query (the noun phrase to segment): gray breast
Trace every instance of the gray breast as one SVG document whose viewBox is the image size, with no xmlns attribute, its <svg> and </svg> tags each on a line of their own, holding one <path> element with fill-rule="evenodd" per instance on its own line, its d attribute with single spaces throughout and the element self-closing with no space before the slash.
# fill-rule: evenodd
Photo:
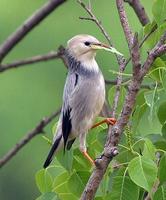
<svg viewBox="0 0 166 200">
<path fill-rule="evenodd" d="M 78 78 L 78 85 L 77 87 L 71 96 L 70 100 L 70 104 L 72 108 L 71 114 L 72 126 L 72 132 L 78 133 L 88 131 L 86 130 L 90 129 L 93 124 L 94 120 L 96 117 L 100 112 L 103 106 L 105 98 L 105 86 L 103 77 L 101 73 L 99 73 L 94 76 L 89 78 L 81 77 Z"/>
</svg>

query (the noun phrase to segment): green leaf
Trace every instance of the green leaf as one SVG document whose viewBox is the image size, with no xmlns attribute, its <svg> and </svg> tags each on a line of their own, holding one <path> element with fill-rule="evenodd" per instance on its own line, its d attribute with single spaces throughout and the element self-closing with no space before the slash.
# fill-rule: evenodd
<svg viewBox="0 0 166 200">
<path fill-rule="evenodd" d="M 69 191 L 67 186 L 67 182 L 69 178 L 69 176 L 68 172 L 65 172 L 61 174 L 54 179 L 53 187 L 53 191 L 54 191 L 59 194 L 60 193 L 68 193 Z"/>
<path fill-rule="evenodd" d="M 136 99 L 136 105 L 137 105 L 141 106 L 145 104 L 145 100 L 144 93 L 147 92 L 147 89 L 143 89 L 139 91 L 137 96 Z"/>
<path fill-rule="evenodd" d="M 65 153 L 62 151 L 58 152 L 57 156 L 56 157 L 59 162 L 64 168 L 70 172 L 72 168 L 73 160 L 73 149 L 71 148 L 68 152 L 66 149 Z"/>
<path fill-rule="evenodd" d="M 135 133 L 137 130 L 137 128 L 141 119 L 145 112 L 147 108 L 147 105 L 145 101 L 145 95 L 144 95 L 146 91 L 148 90 L 144 89 L 140 91 L 139 92 L 136 98 L 136 105 L 132 114 L 132 119 L 131 117 L 132 123 L 132 131 Z"/>
<path fill-rule="evenodd" d="M 153 185 L 156 180 L 157 176 L 157 167 L 155 163 L 150 159 L 146 157 L 142 156 L 139 156 L 130 161 L 130 162 L 128 166 L 128 170 L 130 177 L 134 183 L 141 187 L 142 187 L 150 193 Z"/>
<path fill-rule="evenodd" d="M 90 170 L 92 166 L 90 162 L 86 159 L 85 158 L 82 154 L 78 148 L 77 148 L 75 149 L 74 149 L 73 168 L 74 169 L 78 171 L 81 169 L 84 170 L 84 169 L 88 171 L 89 170 Z"/>
<path fill-rule="evenodd" d="M 138 186 L 134 183 L 133 183 L 129 177 L 125 176 L 116 176 L 113 180 L 113 187 L 111 193 L 108 195 L 107 195 L 106 199 L 113 200 L 137 200 L 139 196 L 139 191 Z"/>
<path fill-rule="evenodd" d="M 79 155 L 75 155 L 74 158 L 73 167 L 75 170 L 84 169 L 91 169 L 89 168 L 90 162 L 88 166 L 88 164 L 84 157 L 81 156 L 81 158 Z"/>
<path fill-rule="evenodd" d="M 137 130 L 137 128 L 145 112 L 147 108 L 147 104 L 144 104 L 140 106 L 138 105 L 136 106 L 132 116 L 132 132 L 134 132 L 134 134 Z"/>
<path fill-rule="evenodd" d="M 107 48 L 102 47 L 104 50 L 109 51 L 112 53 L 122 56 L 124 55 L 118 51 L 118 50 L 113 47 Z"/>
<path fill-rule="evenodd" d="M 80 197 L 81 194 L 85 186 L 85 185 L 87 182 L 90 175 L 91 174 L 87 171 L 76 171 L 78 172 L 74 172 L 69 179 L 68 183 L 68 187 L 71 192 L 72 193 L 76 195 L 78 197 Z"/>
<path fill-rule="evenodd" d="M 162 126 L 162 130 L 161 130 L 163 138 L 166 139 L 166 123 Z"/>
<path fill-rule="evenodd" d="M 88 151 L 92 156 L 96 156 L 96 153 L 101 152 L 103 149 L 103 143 L 100 143 L 99 138 L 103 136 L 105 137 L 107 132 L 107 127 L 108 127 L 106 123 L 105 123 L 101 125 L 90 130 L 90 131 L 87 136 L 88 150 Z M 97 120 L 94 124 L 98 123 L 99 122 L 100 122 L 106 118 L 97 118 Z"/>
<path fill-rule="evenodd" d="M 160 182 L 161 185 L 162 183 L 166 182 L 166 154 L 165 152 L 161 159 L 159 164 L 158 175 Z"/>
<path fill-rule="evenodd" d="M 165 22 L 161 25 L 157 27 L 156 22 L 154 21 L 151 23 L 146 25 L 144 29 L 144 35 L 147 36 L 150 32 L 150 35 L 145 42 L 145 43 L 149 48 L 147 49 L 152 49 L 159 40 L 161 36 L 164 32 L 166 28 L 166 22 Z M 155 32 L 154 30 L 155 28 Z"/>
<path fill-rule="evenodd" d="M 124 103 L 125 98 L 126 94 L 126 90 L 125 87 L 121 86 L 120 91 L 120 96 L 118 104 L 118 113 L 121 111 L 123 103 Z M 114 95 L 115 95 L 116 87 L 114 86 L 110 88 L 108 92 L 108 100 L 110 105 L 114 104 L 113 103 Z"/>
<path fill-rule="evenodd" d="M 166 121 L 166 102 L 162 103 L 159 107 L 158 112 L 157 111 L 158 118 L 161 124 L 162 124 L 163 126 Z"/>
<path fill-rule="evenodd" d="M 166 18 L 166 0 L 155 0 L 152 8 L 152 12 L 156 22 L 157 22 L 158 25 L 161 25 L 164 21 Z"/>
<path fill-rule="evenodd" d="M 143 154 L 142 152 L 143 156 L 144 156 L 153 160 L 157 159 L 156 158 L 155 155 L 156 149 L 152 142 L 148 139 L 146 138 L 145 140 Z"/>
<path fill-rule="evenodd" d="M 138 140 L 136 140 L 132 147 L 134 149 L 132 150 L 138 153 L 138 154 L 142 154 L 144 147 L 145 140 L 143 139 L 139 139 L 138 137 Z"/>
<path fill-rule="evenodd" d="M 59 199 L 55 193 L 53 192 L 47 192 L 49 193 L 45 193 L 41 195 L 41 196 L 36 199 L 37 200 L 59 200 Z"/>
<path fill-rule="evenodd" d="M 55 161 L 54 164 L 50 165 L 47 169 L 49 169 L 49 171 L 53 178 L 58 176 L 60 174 L 64 173 L 66 171 L 58 162 L 56 158 L 55 157 Z"/>
<path fill-rule="evenodd" d="M 78 199 L 74 194 L 70 193 L 65 193 L 63 194 L 59 194 L 59 199 L 62 200 L 78 200 Z"/>
<path fill-rule="evenodd" d="M 156 148 L 159 149 L 166 151 L 166 140 L 162 139 L 164 140 L 160 140 L 156 142 L 155 143 Z"/>
<path fill-rule="evenodd" d="M 102 147 L 104 147 L 104 145 L 106 141 L 107 136 L 107 132 L 105 128 L 104 130 L 100 131 L 97 135 L 97 139 L 101 146 Z"/>
<path fill-rule="evenodd" d="M 149 76 L 153 79 L 157 81 L 162 81 L 161 78 L 162 80 L 162 76 L 166 69 L 166 65 L 164 61 L 159 57 L 157 58 L 156 58 L 152 65 L 152 66 L 149 73 L 148 72 L 148 76 Z"/>
<path fill-rule="evenodd" d="M 155 26 L 157 30 L 157 26 L 155 21 L 151 22 L 153 23 L 148 23 L 144 28 L 144 37 L 145 37 L 151 33 L 150 35 L 145 42 L 145 44 L 150 48 L 148 49 L 152 49 L 157 42 L 158 40 L 158 36 L 157 31 L 151 31 L 155 29 L 154 28 Z"/>
<path fill-rule="evenodd" d="M 156 25 L 156 22 L 154 20 L 150 23 L 146 24 L 143 28 L 144 37 L 146 35 L 147 35 L 152 31 L 153 27 L 157 26 Z"/>
<path fill-rule="evenodd" d="M 153 200 L 166 200 L 166 186 L 164 185 L 162 186 L 160 186 L 154 195 L 154 196 Z"/>
<path fill-rule="evenodd" d="M 146 137 L 151 140 L 154 145 L 155 145 L 156 142 L 163 140 L 163 137 L 159 134 L 148 134 Z"/>
<path fill-rule="evenodd" d="M 145 200 L 145 194 L 146 194 L 144 189 L 142 188 L 140 188 L 139 195 L 139 200 Z"/>
<path fill-rule="evenodd" d="M 162 79 L 161 82 L 164 89 L 166 92 L 166 71 L 164 71 L 162 75 Z"/>
<path fill-rule="evenodd" d="M 124 163 L 128 162 L 136 156 L 130 151 L 128 150 L 122 150 L 124 151 L 120 151 L 120 153 L 116 156 L 116 160 L 120 163 Z"/>
<path fill-rule="evenodd" d="M 153 117 L 156 112 L 155 113 L 156 105 L 159 99 L 157 91 L 157 83 L 155 87 L 155 88 L 152 92 L 148 92 L 144 94 L 145 96 L 145 100 L 147 105 L 149 106 L 150 110 L 149 120 L 152 121 L 153 119 Z"/>
<path fill-rule="evenodd" d="M 41 193 L 51 192 L 52 191 L 52 187 L 53 181 L 51 176 L 47 169 L 43 169 L 37 172 L 35 177 L 37 186 Z"/>
</svg>

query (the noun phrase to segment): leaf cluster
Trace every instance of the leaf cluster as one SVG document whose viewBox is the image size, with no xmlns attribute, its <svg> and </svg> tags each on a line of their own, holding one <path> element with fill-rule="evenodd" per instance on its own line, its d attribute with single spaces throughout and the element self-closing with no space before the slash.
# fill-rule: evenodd
<svg viewBox="0 0 166 200">
<path fill-rule="evenodd" d="M 166 136 L 166 56 L 164 55 L 156 59 L 148 74 L 146 76 L 144 82 L 150 87 L 141 89 L 137 97 L 135 106 L 131 117 L 130 118 L 130 123 L 126 128 L 125 133 L 119 144 L 119 154 L 110 165 L 98 190 L 95 199 L 98 200 L 144 200 L 147 194 L 154 200 L 164 200 L 166 197 Z M 77 142 L 73 148 L 65 154 L 61 153 L 55 158 L 55 162 L 46 170 L 42 169 L 36 173 L 36 183 L 41 194 L 36 200 L 75 200 L 79 199 L 88 180 L 92 170 L 90 165 L 79 151 Z M 166 0 L 155 0 L 152 8 L 153 20 L 140 30 L 139 38 L 140 42 L 145 36 L 149 35 L 141 49 L 143 62 L 145 52 L 153 48 L 166 29 Z M 101 153 L 107 136 L 107 126 L 101 126 L 90 131 L 87 138 L 88 150 L 89 154 L 94 158 L 98 157 Z M 148 124 L 153 124 L 158 121 L 161 127 L 161 132 L 154 132 L 150 134 L 142 131 L 140 128 L 143 121 Z M 117 115 L 120 113 L 126 96 L 128 84 L 129 80 L 121 85 L 119 102 L 118 106 Z M 107 96 L 109 104 L 112 105 L 115 92 L 115 86 L 108 88 Z"/>
</svg>

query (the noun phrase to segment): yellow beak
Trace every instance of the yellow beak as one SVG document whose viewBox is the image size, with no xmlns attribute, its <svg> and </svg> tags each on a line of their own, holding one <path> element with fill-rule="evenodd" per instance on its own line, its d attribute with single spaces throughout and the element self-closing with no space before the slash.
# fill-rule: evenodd
<svg viewBox="0 0 166 200">
<path fill-rule="evenodd" d="M 101 43 L 95 43 L 97 44 L 92 44 L 90 45 L 92 49 L 99 50 L 97 49 L 101 49 L 112 52 L 112 53 L 122 56 L 124 55 L 122 54 L 113 47 L 111 47 L 105 44 Z"/>
</svg>

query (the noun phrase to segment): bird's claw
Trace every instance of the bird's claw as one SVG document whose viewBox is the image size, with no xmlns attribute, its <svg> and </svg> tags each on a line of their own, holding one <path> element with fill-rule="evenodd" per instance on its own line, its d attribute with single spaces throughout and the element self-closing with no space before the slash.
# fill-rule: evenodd
<svg viewBox="0 0 166 200">
<path fill-rule="evenodd" d="M 107 125 L 114 125 L 116 123 L 116 119 L 114 118 L 106 118 L 106 121 Z"/>
</svg>

